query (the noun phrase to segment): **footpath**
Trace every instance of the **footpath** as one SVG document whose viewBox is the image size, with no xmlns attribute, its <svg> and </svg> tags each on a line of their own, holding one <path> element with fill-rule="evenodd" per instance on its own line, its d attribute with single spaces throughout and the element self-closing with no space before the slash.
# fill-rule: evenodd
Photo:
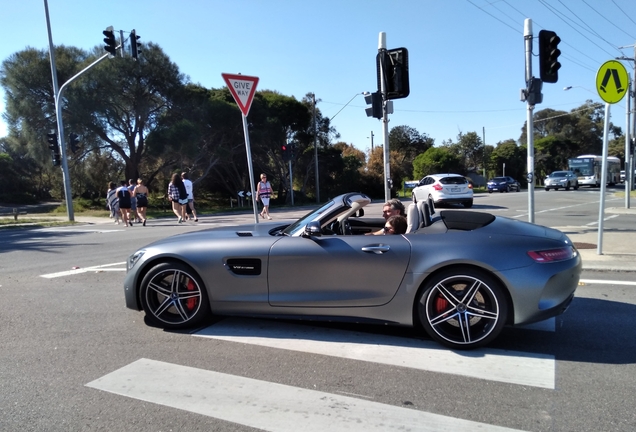
<svg viewBox="0 0 636 432">
<path fill-rule="evenodd" d="M 636 224 L 633 229 L 625 230 L 603 230 L 599 249 L 599 239 L 598 226 L 569 226 L 553 227 L 568 235 L 580 253 L 583 261 L 583 269 L 593 271 L 632 272 L 636 272 Z M 75 222 L 83 224 L 93 225 L 104 224 L 112 224 L 113 220 L 105 217 L 93 217 L 75 216 Z M 621 214 L 636 215 L 636 208 L 611 207 L 605 209 L 606 215 Z M 294 218 L 298 217 L 299 208 L 287 210 L 276 209 L 277 216 L 283 218 Z M 39 214 L 31 214 L 20 217 L 68 220 L 63 216 L 55 216 Z M 215 216 L 199 215 L 201 221 Z M 0 206 L 0 210 L 9 210 L 5 207 Z M 0 217 L 10 217 L 4 212 L 5 214 Z M 306 210 L 300 212 L 304 214 Z"/>
</svg>

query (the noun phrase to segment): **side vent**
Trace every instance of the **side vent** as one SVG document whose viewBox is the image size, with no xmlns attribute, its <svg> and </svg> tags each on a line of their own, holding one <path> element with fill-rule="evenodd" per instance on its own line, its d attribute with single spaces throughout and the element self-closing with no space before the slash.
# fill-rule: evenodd
<svg viewBox="0 0 636 432">
<path fill-rule="evenodd" d="M 240 237 L 249 237 L 253 236 L 252 232 L 246 231 L 237 231 L 236 234 Z"/>
<path fill-rule="evenodd" d="M 252 258 L 239 258 L 235 259 L 228 259 L 226 263 L 227 268 L 233 273 L 237 275 L 256 276 L 261 274 L 261 260 Z"/>
</svg>

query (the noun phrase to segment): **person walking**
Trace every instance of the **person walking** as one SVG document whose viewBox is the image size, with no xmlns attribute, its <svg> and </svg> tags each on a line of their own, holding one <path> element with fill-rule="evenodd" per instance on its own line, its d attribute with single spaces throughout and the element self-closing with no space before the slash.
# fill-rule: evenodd
<svg viewBox="0 0 636 432">
<path fill-rule="evenodd" d="M 110 211 L 110 217 L 114 219 L 116 224 L 120 224 L 119 217 L 120 212 L 119 207 L 119 202 L 117 196 L 117 191 L 116 184 L 112 181 L 108 183 L 109 190 L 108 188 L 106 200 L 108 207 Z"/>
<path fill-rule="evenodd" d="M 148 197 L 149 191 L 147 187 L 143 183 L 143 179 L 139 178 L 135 187 L 133 191 L 133 195 L 136 199 L 137 205 L 137 213 L 141 221 L 143 226 L 146 226 L 146 220 L 147 222 L 146 214 L 148 203 Z"/>
<path fill-rule="evenodd" d="M 132 179 L 129 179 L 128 186 L 127 186 L 131 195 L 131 209 L 129 213 L 129 220 L 133 221 L 136 223 L 141 223 L 141 219 L 139 217 L 137 211 L 137 200 L 135 195 L 134 190 L 136 186 L 136 182 Z"/>
<path fill-rule="evenodd" d="M 129 218 L 129 213 L 131 209 L 131 194 L 128 188 L 126 180 L 123 180 L 120 182 L 121 186 L 117 190 L 117 196 L 119 203 L 119 207 L 122 219 L 122 220 L 126 226 L 130 225 L 132 228 L 133 222 Z"/>
<path fill-rule="evenodd" d="M 178 223 L 181 223 L 185 221 L 186 212 L 185 207 L 188 203 L 187 192 L 180 175 L 177 172 L 172 175 L 171 181 L 168 187 L 168 195 L 172 203 L 172 208 L 174 213 L 178 218 Z"/>
<path fill-rule="evenodd" d="M 257 201 L 260 200 L 263 205 L 263 209 L 260 213 L 261 218 L 266 218 L 271 221 L 271 218 L 269 212 L 269 203 L 272 192 L 272 188 L 270 182 L 267 181 L 267 177 L 265 173 L 260 174 L 260 181 L 257 187 Z"/>
<path fill-rule="evenodd" d="M 194 200 L 193 193 L 193 185 L 191 180 L 189 180 L 189 176 L 187 172 L 182 172 L 181 177 L 185 187 L 188 197 L 188 202 L 186 210 L 187 214 L 191 213 L 193 218 L 195 222 L 198 222 L 198 218 L 193 204 Z"/>
</svg>

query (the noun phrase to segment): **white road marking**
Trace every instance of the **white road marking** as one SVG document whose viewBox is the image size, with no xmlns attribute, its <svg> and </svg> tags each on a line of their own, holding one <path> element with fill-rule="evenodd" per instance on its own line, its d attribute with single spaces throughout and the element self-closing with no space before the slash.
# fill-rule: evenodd
<svg viewBox="0 0 636 432">
<path fill-rule="evenodd" d="M 435 342 L 381 335 L 291 324 L 262 320 L 250 320 L 229 318 L 192 334 L 195 336 L 324 355 L 442 373 L 452 374 L 488 380 L 551 389 L 555 389 L 555 358 L 551 355 L 500 350 L 485 348 L 469 351 L 451 351 Z"/>
<path fill-rule="evenodd" d="M 263 430 L 275 432 L 310 432 L 363 430 L 367 432 L 400 431 L 406 430 L 435 432 L 440 431 L 473 430 L 500 432 L 513 431 L 512 429 L 445 416 L 341 395 L 306 389 L 184 366 L 147 359 L 141 359 L 87 384 L 88 387 L 136 399 L 171 407 Z"/>
<path fill-rule="evenodd" d="M 126 271 L 126 268 L 108 268 L 108 267 L 124 265 L 125 267 L 126 262 L 117 262 L 119 263 L 114 263 L 95 266 L 70 270 L 66 271 L 48 274 L 40 275 L 40 277 L 47 278 L 54 278 L 83 273 L 89 272 L 102 271 L 118 271 L 116 272 Z"/>
<path fill-rule="evenodd" d="M 619 216 L 618 214 L 614 214 L 616 215 L 609 216 L 603 219 L 605 221 L 615 218 Z M 585 225 L 587 226 L 591 226 L 598 225 L 599 222 L 597 221 L 592 222 Z"/>
<path fill-rule="evenodd" d="M 634 281 L 628 281 L 606 280 L 584 279 L 580 279 L 579 283 L 592 284 L 596 284 L 617 285 L 621 285 L 636 286 L 636 282 Z"/>
</svg>

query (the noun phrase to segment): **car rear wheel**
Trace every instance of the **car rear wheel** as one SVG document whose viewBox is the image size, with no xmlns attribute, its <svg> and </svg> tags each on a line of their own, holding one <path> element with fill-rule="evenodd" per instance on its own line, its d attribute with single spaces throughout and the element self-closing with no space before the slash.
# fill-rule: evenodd
<svg viewBox="0 0 636 432">
<path fill-rule="evenodd" d="M 481 271 L 470 269 L 466 270 L 452 269 L 442 273 L 427 283 L 420 295 L 416 310 L 420 323 L 430 337 L 442 344 L 454 349 L 473 349 L 487 344 L 496 338 L 502 330 L 507 318 L 508 307 L 500 284 L 487 274 Z"/>
<path fill-rule="evenodd" d="M 473 205 L 473 200 L 469 200 L 471 201 L 467 201 L 463 202 L 463 206 L 466 208 L 471 208 Z"/>
<path fill-rule="evenodd" d="M 201 323 L 204 319 L 210 315 L 210 308 L 206 291 L 203 282 L 193 269 L 182 263 L 174 261 L 157 264 L 144 277 L 141 286 L 141 303 L 149 323 L 161 327 L 171 329 L 180 329 L 194 326 Z"/>
</svg>

